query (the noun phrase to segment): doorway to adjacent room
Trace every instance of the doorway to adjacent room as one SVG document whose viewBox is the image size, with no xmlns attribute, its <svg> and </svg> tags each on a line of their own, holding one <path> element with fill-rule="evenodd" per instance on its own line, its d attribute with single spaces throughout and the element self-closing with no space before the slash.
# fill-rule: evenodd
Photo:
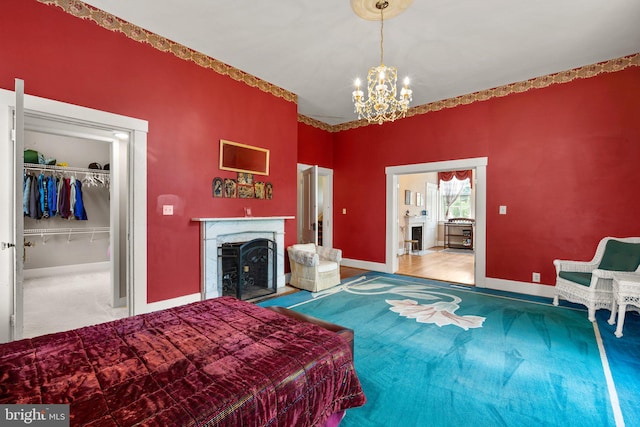
<svg viewBox="0 0 640 427">
<path fill-rule="evenodd" d="M 473 242 L 473 230 L 463 230 L 471 233 L 463 242 L 450 236 L 449 218 L 456 217 L 468 218 L 472 228 L 475 216 L 475 189 L 473 171 L 463 174 L 444 171 L 398 175 L 399 193 L 397 203 L 399 225 L 398 236 L 398 274 L 470 285 L 475 285 L 474 268 L 475 254 Z M 461 181 L 455 176 L 460 175 Z"/>
<path fill-rule="evenodd" d="M 470 169 L 474 171 L 475 179 L 475 211 L 474 254 L 470 257 L 475 259 L 473 266 L 473 283 L 479 287 L 484 287 L 486 278 L 486 170 L 488 161 L 486 157 L 409 165 L 386 167 L 386 205 L 387 209 L 386 242 L 386 272 L 402 274 L 402 271 L 418 271 L 424 267 L 415 264 L 411 266 L 407 263 L 400 263 L 398 244 L 401 238 L 401 225 L 404 220 L 399 213 L 398 204 L 401 190 L 399 186 L 400 176 L 406 175 Z M 462 279 L 458 280 L 438 278 L 442 280 L 453 281 L 464 283 Z M 404 192 L 401 193 L 404 199 Z"/>
</svg>

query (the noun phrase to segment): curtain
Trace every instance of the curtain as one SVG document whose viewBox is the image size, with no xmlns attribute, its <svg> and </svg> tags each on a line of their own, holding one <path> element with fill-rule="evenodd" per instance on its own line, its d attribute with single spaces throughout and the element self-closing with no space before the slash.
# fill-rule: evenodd
<svg viewBox="0 0 640 427">
<path fill-rule="evenodd" d="M 455 178 L 460 181 L 464 181 L 465 179 L 469 179 L 470 186 L 473 188 L 472 179 L 472 170 L 460 170 L 458 171 L 438 172 L 438 180 L 439 184 L 444 181 L 444 182 L 448 182 Z"/>
<path fill-rule="evenodd" d="M 467 178 L 462 180 L 458 180 L 455 176 L 451 180 L 445 181 L 440 181 L 440 190 L 443 198 L 445 211 L 445 219 L 449 219 L 449 211 L 452 204 L 456 201 L 463 189 L 466 181 L 471 179 Z"/>
</svg>

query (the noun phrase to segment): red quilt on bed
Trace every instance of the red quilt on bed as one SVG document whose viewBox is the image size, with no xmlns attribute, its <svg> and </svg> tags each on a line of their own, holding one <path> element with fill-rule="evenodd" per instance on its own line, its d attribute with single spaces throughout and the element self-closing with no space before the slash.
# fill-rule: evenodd
<svg viewBox="0 0 640 427">
<path fill-rule="evenodd" d="M 0 403 L 70 403 L 71 425 L 114 426 L 146 425 L 165 426 L 213 425 L 218 426 L 302 426 L 321 425 L 333 413 L 364 404 L 365 398 L 355 372 L 349 345 L 336 334 L 309 323 L 300 322 L 263 308 L 228 297 L 222 297 L 170 309 L 61 333 L 0 345 Z"/>
</svg>

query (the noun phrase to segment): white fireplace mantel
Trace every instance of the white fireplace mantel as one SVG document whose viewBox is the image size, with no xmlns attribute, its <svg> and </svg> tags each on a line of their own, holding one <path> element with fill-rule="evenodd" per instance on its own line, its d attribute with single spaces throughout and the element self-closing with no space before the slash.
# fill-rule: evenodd
<svg viewBox="0 0 640 427">
<path fill-rule="evenodd" d="M 201 290 L 203 299 L 214 298 L 222 295 L 222 284 L 219 276 L 218 247 L 224 243 L 245 242 L 257 238 L 266 238 L 276 242 L 277 250 L 277 288 L 286 286 L 286 280 L 284 272 L 284 226 L 285 220 L 295 219 L 295 216 L 274 216 L 272 217 L 237 217 L 215 218 L 192 218 L 193 221 L 200 222 L 201 246 Z"/>
</svg>

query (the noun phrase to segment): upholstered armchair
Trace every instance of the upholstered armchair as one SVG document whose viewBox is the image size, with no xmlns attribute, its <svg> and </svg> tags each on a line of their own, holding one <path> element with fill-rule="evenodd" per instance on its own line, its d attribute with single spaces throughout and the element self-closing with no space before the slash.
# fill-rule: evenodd
<svg viewBox="0 0 640 427">
<path fill-rule="evenodd" d="M 588 310 L 588 318 L 591 322 L 595 321 L 595 311 L 603 308 L 611 310 L 613 296 L 612 289 L 613 273 L 621 271 L 629 272 L 634 271 L 640 272 L 640 237 L 619 238 L 605 237 L 599 242 L 593 259 L 587 262 L 563 260 L 553 260 L 557 273 L 554 299 L 553 304 L 557 306 L 560 298 L 586 306 Z"/>
<path fill-rule="evenodd" d="M 313 292 L 317 292 L 336 285 L 340 283 L 340 262 L 342 258 L 342 250 L 336 249 L 328 248 L 311 243 L 307 244 L 296 244 L 287 248 L 291 270 L 290 285 Z"/>
</svg>

